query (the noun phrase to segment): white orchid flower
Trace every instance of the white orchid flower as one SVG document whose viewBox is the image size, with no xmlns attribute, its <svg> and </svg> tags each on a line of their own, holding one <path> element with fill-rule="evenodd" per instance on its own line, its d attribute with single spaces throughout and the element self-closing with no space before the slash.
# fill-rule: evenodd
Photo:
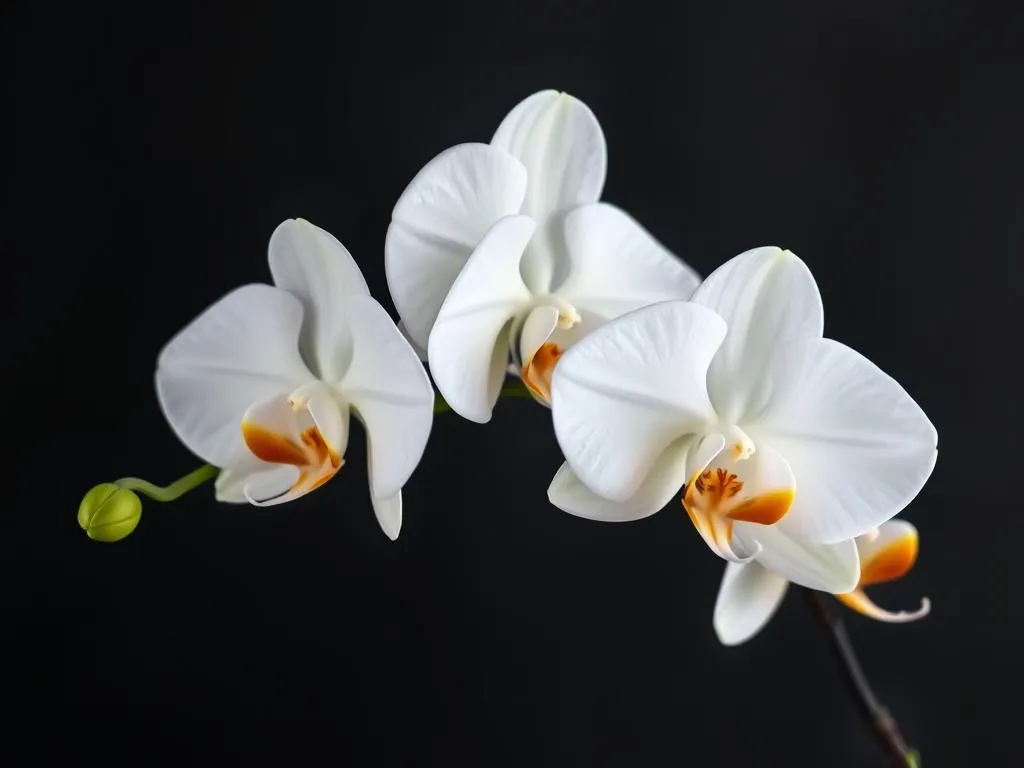
<svg viewBox="0 0 1024 768">
<path fill-rule="evenodd" d="M 908 573 L 916 561 L 919 547 L 917 530 L 909 522 L 895 519 L 885 523 L 878 529 L 854 540 L 859 559 L 860 576 L 853 591 L 835 596 L 844 604 L 869 618 L 889 622 L 908 622 L 922 618 L 930 612 L 930 601 L 925 597 L 916 611 L 890 612 L 879 607 L 863 592 L 866 587 L 898 579 Z M 762 629 L 774 614 L 785 595 L 789 580 L 764 566 L 762 558 L 748 563 L 727 563 L 714 611 L 713 626 L 721 642 L 726 645 L 738 645 L 750 639 Z M 804 549 L 813 557 L 827 560 L 829 544 Z"/>
<path fill-rule="evenodd" d="M 452 147 L 431 160 L 408 185 L 395 207 L 386 242 L 386 270 L 390 291 L 409 338 L 425 352 L 435 384 L 455 412 L 478 423 L 488 422 L 506 374 L 517 373 L 539 402 L 549 402 L 551 371 L 564 349 L 599 323 L 655 301 L 690 297 L 700 279 L 624 212 L 599 200 L 606 174 L 606 146 L 601 127 L 588 107 L 572 96 L 551 90 L 533 94 L 514 108 L 498 128 L 490 144 L 468 143 Z"/>
<path fill-rule="evenodd" d="M 388 538 L 398 538 L 402 519 L 401 491 L 423 454 L 432 424 L 434 395 L 426 370 L 382 306 L 371 298 L 363 276 L 347 249 L 327 232 L 302 219 L 284 221 L 273 233 L 269 245 L 269 263 L 274 285 L 253 284 L 240 287 L 212 305 L 168 343 L 159 356 L 155 382 L 161 407 L 174 432 L 193 453 L 220 469 L 215 494 L 219 501 L 272 505 L 294 500 L 325 483 L 343 466 L 352 412 L 365 426 L 371 499 L 378 521 Z"/>
<path fill-rule="evenodd" d="M 759 555 L 766 566 L 792 580 L 832 592 L 848 591 L 856 581 L 856 551 L 851 539 L 869 532 L 902 510 L 922 488 L 935 465 L 937 433 L 922 410 L 899 384 L 854 350 L 823 336 L 823 311 L 819 291 L 806 265 L 791 252 L 769 247 L 747 251 L 724 264 L 705 280 L 689 302 L 664 302 L 632 312 L 595 330 L 564 355 L 554 374 L 552 407 L 555 432 L 567 461 L 549 488 L 550 501 L 568 513 L 599 520 L 634 520 L 657 512 L 683 487 L 682 503 L 709 548 L 726 559 L 742 562 Z M 804 544 L 832 544 L 835 556 L 825 564 L 798 556 Z"/>
</svg>

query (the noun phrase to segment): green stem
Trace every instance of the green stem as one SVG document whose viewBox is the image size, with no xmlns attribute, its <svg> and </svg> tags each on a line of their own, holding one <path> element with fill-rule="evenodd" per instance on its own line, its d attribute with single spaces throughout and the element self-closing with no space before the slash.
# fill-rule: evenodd
<svg viewBox="0 0 1024 768">
<path fill-rule="evenodd" d="M 843 673 L 850 691 L 864 718 L 873 729 L 880 743 L 892 759 L 895 766 L 905 766 L 909 768 L 919 768 L 921 763 L 919 754 L 906 745 L 896 721 L 874 693 L 861 666 L 841 618 L 828 609 L 819 592 L 805 588 L 801 591 L 813 616 L 826 635 L 832 652 Z"/>
<path fill-rule="evenodd" d="M 532 399 L 534 397 L 518 377 L 508 379 L 501 389 L 499 394 L 499 398 L 503 397 Z M 450 411 L 451 407 L 439 393 L 435 393 L 435 401 L 433 411 L 435 414 Z"/>
<path fill-rule="evenodd" d="M 118 480 L 114 483 L 123 488 L 141 493 L 150 498 L 162 502 L 171 502 L 216 476 L 219 469 L 207 463 L 166 486 L 157 486 L 141 478 L 127 477 Z"/>
</svg>

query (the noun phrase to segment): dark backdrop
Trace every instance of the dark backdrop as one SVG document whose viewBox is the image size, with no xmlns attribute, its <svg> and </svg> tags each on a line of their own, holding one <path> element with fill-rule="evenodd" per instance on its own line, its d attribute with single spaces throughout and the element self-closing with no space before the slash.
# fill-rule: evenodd
<svg viewBox="0 0 1024 768">
<path fill-rule="evenodd" d="M 5 147 L 5 422 L 8 428 L 4 550 L 9 711 L 3 748 L 21 755 L 15 764 L 88 765 L 799 766 L 878 766 L 883 758 L 847 698 L 817 629 L 793 595 L 762 635 L 739 649 L 720 648 L 709 624 L 722 567 L 677 508 L 628 526 L 588 523 L 550 508 L 544 492 L 561 459 L 546 410 L 524 401 L 503 402 L 487 427 L 439 416 L 426 457 L 406 489 L 406 521 L 396 544 L 383 537 L 369 508 L 360 440 L 352 439 L 350 467 L 319 493 L 272 510 L 214 505 L 208 487 L 171 506 L 148 503 L 136 534 L 115 546 L 90 542 L 74 523 L 79 496 L 93 484 L 131 473 L 165 483 L 197 465 L 164 425 L 151 386 L 158 348 L 204 307 L 241 282 L 267 280 L 266 239 L 283 218 L 303 216 L 335 233 L 356 256 L 375 295 L 389 308 L 382 248 L 392 206 L 413 174 L 434 154 L 458 141 L 486 140 L 513 104 L 540 88 L 565 89 L 589 103 L 603 124 L 611 151 L 605 198 L 624 207 L 703 274 L 744 248 L 775 243 L 800 253 L 819 277 L 830 334 L 864 352 L 907 387 L 939 427 L 940 457 L 933 479 L 905 514 L 922 530 L 922 556 L 912 576 L 874 594 L 895 609 L 932 598 L 931 618 L 896 627 L 846 615 L 868 671 L 928 767 L 1012 763 L 1021 713 L 1020 494 L 1019 318 L 1024 164 L 1020 26 L 992 2 L 793 2 L 773 4 L 585 2 L 316 3 L 30 4 L 7 8 L 3 31 L 9 93 L 2 122 L 14 130 Z"/>
</svg>

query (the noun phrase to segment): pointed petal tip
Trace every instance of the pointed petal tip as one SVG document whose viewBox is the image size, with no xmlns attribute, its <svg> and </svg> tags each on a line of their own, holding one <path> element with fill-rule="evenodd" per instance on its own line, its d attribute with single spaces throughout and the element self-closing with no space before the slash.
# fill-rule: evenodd
<svg viewBox="0 0 1024 768">
<path fill-rule="evenodd" d="M 402 500 L 401 490 L 391 497 L 383 498 L 371 494 L 371 502 L 374 513 L 381 529 L 390 541 L 394 541 L 398 539 L 401 530 L 403 517 Z"/>
</svg>

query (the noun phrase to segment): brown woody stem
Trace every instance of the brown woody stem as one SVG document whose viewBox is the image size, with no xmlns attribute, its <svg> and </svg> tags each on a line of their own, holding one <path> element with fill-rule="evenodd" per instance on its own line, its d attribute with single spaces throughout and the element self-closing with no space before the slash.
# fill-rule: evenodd
<svg viewBox="0 0 1024 768">
<path fill-rule="evenodd" d="M 910 749 L 903 738 L 896 721 L 876 696 L 867 680 L 841 618 L 828 609 L 820 592 L 804 588 L 803 594 L 811 613 L 828 638 L 833 654 L 842 670 L 851 693 L 858 704 L 861 713 L 876 734 L 881 744 L 897 766 L 913 768 L 920 768 L 920 759 L 916 751 Z"/>
</svg>

